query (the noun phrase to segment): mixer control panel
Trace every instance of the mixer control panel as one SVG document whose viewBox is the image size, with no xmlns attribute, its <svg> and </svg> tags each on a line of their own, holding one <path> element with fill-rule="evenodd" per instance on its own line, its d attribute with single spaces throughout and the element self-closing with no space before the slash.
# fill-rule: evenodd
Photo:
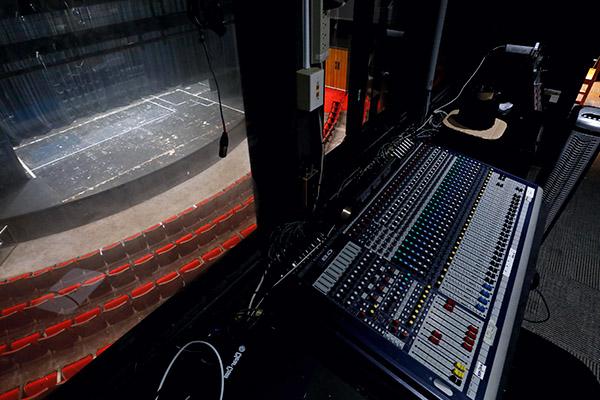
<svg viewBox="0 0 600 400">
<path fill-rule="evenodd" d="M 417 143 L 354 219 L 338 231 L 308 263 L 302 276 L 317 292 L 354 323 L 357 328 L 376 339 L 364 343 L 387 360 L 393 360 L 398 372 L 407 375 L 436 397 L 454 399 L 488 399 L 496 396 L 527 270 L 539 213 L 541 190 L 536 186 L 472 159 L 438 147 Z M 345 327 L 345 334 L 352 336 L 351 328 Z"/>
</svg>

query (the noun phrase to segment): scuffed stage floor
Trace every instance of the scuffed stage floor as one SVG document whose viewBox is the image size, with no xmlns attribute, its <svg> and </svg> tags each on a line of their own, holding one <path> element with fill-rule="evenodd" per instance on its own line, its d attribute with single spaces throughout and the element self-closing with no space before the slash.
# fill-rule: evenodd
<svg viewBox="0 0 600 400">
<path fill-rule="evenodd" d="M 48 187 L 59 196 L 62 202 L 67 202 L 120 185 L 168 165 L 205 146 L 220 136 L 222 129 L 215 92 L 211 92 L 207 80 L 190 85 L 173 88 L 168 91 L 143 98 L 132 104 L 76 121 L 70 125 L 24 142 L 15 149 L 18 156 L 32 176 L 43 178 Z M 241 122 L 244 117 L 240 99 L 224 99 L 224 115 L 229 130 Z"/>
</svg>

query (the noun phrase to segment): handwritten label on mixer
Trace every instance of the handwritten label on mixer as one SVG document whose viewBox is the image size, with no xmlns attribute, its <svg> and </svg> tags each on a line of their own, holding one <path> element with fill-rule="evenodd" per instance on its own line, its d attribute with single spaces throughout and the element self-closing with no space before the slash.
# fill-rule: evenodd
<svg viewBox="0 0 600 400">
<path fill-rule="evenodd" d="M 474 373 L 479 379 L 483 380 L 485 375 L 486 369 L 486 365 L 478 361 L 475 368 Z"/>
<path fill-rule="evenodd" d="M 490 320 L 490 322 L 485 332 L 484 337 L 483 339 L 485 343 L 491 346 L 493 345 L 494 340 L 497 330 L 497 328 L 494 320 Z"/>
<path fill-rule="evenodd" d="M 503 273 L 504 277 L 509 277 L 511 273 L 512 268 L 515 258 L 516 254 L 516 250 L 513 248 L 511 248 L 508 255 Z"/>
<path fill-rule="evenodd" d="M 525 200 L 525 202 L 529 202 L 533 199 L 535 192 L 534 188 L 528 187 L 526 191 Z"/>
</svg>

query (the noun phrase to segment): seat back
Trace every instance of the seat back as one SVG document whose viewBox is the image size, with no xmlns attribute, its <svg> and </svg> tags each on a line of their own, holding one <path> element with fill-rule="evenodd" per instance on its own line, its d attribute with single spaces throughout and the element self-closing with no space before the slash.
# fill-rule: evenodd
<svg viewBox="0 0 600 400">
<path fill-rule="evenodd" d="M 120 266 L 112 269 L 108 272 L 107 277 L 108 281 L 112 287 L 116 289 L 124 286 L 131 283 L 135 280 L 135 276 L 130 264 L 124 264 Z"/>
<path fill-rule="evenodd" d="M 156 258 L 154 254 L 147 254 L 134 261 L 133 270 L 135 275 L 141 280 L 150 276 L 157 271 L 158 267 L 158 263 Z"/>
<path fill-rule="evenodd" d="M 93 356 L 90 354 L 72 363 L 63 366 L 61 370 L 63 379 L 67 380 L 71 378 L 78 372 L 93 360 Z"/>
<path fill-rule="evenodd" d="M 150 227 L 143 231 L 146 241 L 149 246 L 152 246 L 164 240 L 166 236 L 166 232 L 163 226 L 159 223 Z"/>
<path fill-rule="evenodd" d="M 174 215 L 164 220 L 162 223 L 166 231 L 168 237 L 175 234 L 182 230 L 183 226 L 182 222 L 177 215 Z"/>
<path fill-rule="evenodd" d="M 101 249 L 101 253 L 104 260 L 106 264 L 111 264 L 123 259 L 126 257 L 126 252 L 121 242 L 116 242 Z"/>
<path fill-rule="evenodd" d="M 169 265 L 177 260 L 178 256 L 176 245 L 172 243 L 168 243 L 155 251 L 156 258 L 159 266 L 162 267 Z"/>
<path fill-rule="evenodd" d="M 184 256 L 193 252 L 198 248 L 199 237 L 192 233 L 189 233 L 179 238 L 175 241 L 179 255 L 183 257 Z"/>
<path fill-rule="evenodd" d="M 184 286 L 184 282 L 182 278 L 177 271 L 173 271 L 163 276 L 156 280 L 156 284 L 158 288 L 161 298 L 166 299 L 172 296 Z"/>
<path fill-rule="evenodd" d="M 203 263 L 202 259 L 195 259 L 182 266 L 179 270 L 179 274 L 183 279 L 186 286 L 197 277 L 203 269 Z"/>
<path fill-rule="evenodd" d="M 106 324 L 105 320 L 101 316 L 102 311 L 100 307 L 95 307 L 95 308 L 80 314 L 74 317 L 73 322 L 72 328 L 76 335 L 83 338 L 93 335 L 100 332 L 105 328 Z"/>
<path fill-rule="evenodd" d="M 136 254 L 140 252 L 146 248 L 146 243 L 144 238 L 141 232 L 133 235 L 123 240 L 123 246 L 127 254 L 132 255 Z"/>
<path fill-rule="evenodd" d="M 115 325 L 121 322 L 126 320 L 133 315 L 133 310 L 129 296 L 123 295 L 108 301 L 103 304 L 103 311 L 102 315 L 106 322 L 110 325 Z"/>
<path fill-rule="evenodd" d="M 149 282 L 136 288 L 132 290 L 130 294 L 133 308 L 137 311 L 142 311 L 151 306 L 157 303 L 160 299 L 160 295 L 156 286 L 153 282 Z"/>
<path fill-rule="evenodd" d="M 55 371 L 41 378 L 36 379 L 25 384 L 23 388 L 24 395 L 30 397 L 36 396 L 40 395 L 49 391 L 57 385 L 58 375 L 57 371 Z"/>
</svg>

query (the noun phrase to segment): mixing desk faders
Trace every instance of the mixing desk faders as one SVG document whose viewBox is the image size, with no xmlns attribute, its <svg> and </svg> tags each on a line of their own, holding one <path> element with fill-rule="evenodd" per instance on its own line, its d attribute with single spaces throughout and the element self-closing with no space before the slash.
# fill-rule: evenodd
<svg viewBox="0 0 600 400">
<path fill-rule="evenodd" d="M 417 387 L 423 397 L 462 399 L 490 399 L 496 397 L 515 320 L 536 231 L 542 190 L 535 186 L 475 160 L 438 147 L 417 143 L 357 216 L 324 244 L 307 262 L 300 275 L 319 297 L 324 298 L 343 317 L 342 332 L 382 360 L 407 382 Z"/>
</svg>

